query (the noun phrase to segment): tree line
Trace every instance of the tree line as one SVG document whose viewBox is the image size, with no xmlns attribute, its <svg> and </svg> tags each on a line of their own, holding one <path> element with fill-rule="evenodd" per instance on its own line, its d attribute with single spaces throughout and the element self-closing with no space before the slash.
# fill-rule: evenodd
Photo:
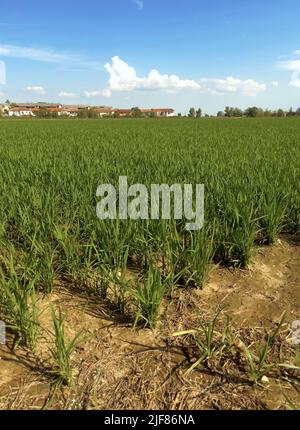
<svg viewBox="0 0 300 430">
<path fill-rule="evenodd" d="M 217 113 L 217 117 L 237 118 L 240 117 L 285 117 L 300 116 L 300 108 L 294 111 L 292 107 L 287 111 L 282 109 L 272 110 L 267 109 L 265 110 L 255 106 L 249 107 L 247 109 L 243 110 L 237 107 L 232 107 L 226 106 L 224 110 Z M 193 118 L 202 118 L 202 111 L 200 108 L 196 110 L 193 106 L 189 111 L 188 117 Z M 179 114 L 177 115 L 180 117 L 183 115 Z M 207 117 L 211 116 L 206 114 L 205 116 Z"/>
</svg>

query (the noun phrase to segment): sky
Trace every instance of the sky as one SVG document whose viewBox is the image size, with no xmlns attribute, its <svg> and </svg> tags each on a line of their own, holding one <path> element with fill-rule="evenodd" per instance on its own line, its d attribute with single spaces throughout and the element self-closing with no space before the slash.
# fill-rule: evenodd
<svg viewBox="0 0 300 430">
<path fill-rule="evenodd" d="M 202 108 L 203 112 L 212 114 L 228 105 L 244 108 L 255 105 L 265 108 L 274 109 L 280 107 L 287 109 L 300 107 L 300 33 L 299 29 L 300 7 L 299 0 L 142 0 L 52 0 L 48 2 L 32 0 L 15 0 L 11 2 L 1 2 L 0 15 L 0 101 L 8 100 L 17 102 L 48 101 L 75 104 L 105 105 L 122 108 L 139 107 L 169 107 L 185 114 L 191 106 Z"/>
</svg>

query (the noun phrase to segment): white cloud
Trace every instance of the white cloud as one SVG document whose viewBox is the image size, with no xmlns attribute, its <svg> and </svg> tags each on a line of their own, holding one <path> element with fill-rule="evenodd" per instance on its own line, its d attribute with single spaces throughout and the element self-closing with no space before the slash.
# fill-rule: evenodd
<svg viewBox="0 0 300 430">
<path fill-rule="evenodd" d="M 206 89 L 210 92 L 221 94 L 228 93 L 235 93 L 240 94 L 244 96 L 253 97 L 266 90 L 266 84 L 261 84 L 251 79 L 246 80 L 242 80 L 237 78 L 232 77 L 228 77 L 225 79 L 209 79 L 205 78 L 201 81 L 206 84 Z"/>
<path fill-rule="evenodd" d="M 84 94 L 84 96 L 88 98 L 103 97 L 110 97 L 112 94 L 110 90 L 109 89 L 105 89 L 103 90 L 85 91 Z"/>
<path fill-rule="evenodd" d="M 300 76 L 300 71 L 298 71 L 295 75 L 296 77 L 290 81 L 289 85 L 296 88 L 300 88 L 300 81 L 299 74 Z"/>
<path fill-rule="evenodd" d="M 272 81 L 271 84 L 273 87 L 278 88 L 279 86 L 279 85 L 278 81 Z"/>
<path fill-rule="evenodd" d="M 110 97 L 112 94 L 111 90 L 109 89 L 106 89 L 102 90 L 102 96 L 106 97 Z"/>
<path fill-rule="evenodd" d="M 283 70 L 292 71 L 294 71 L 300 69 L 300 60 L 289 60 L 287 61 L 283 61 L 278 63 L 279 68 Z"/>
<path fill-rule="evenodd" d="M 97 63 L 93 61 L 89 61 L 81 57 L 81 56 L 64 52 L 56 52 L 52 50 L 46 49 L 39 49 L 30 47 L 26 47 L 11 45 L 0 45 L 0 57 L 9 57 L 26 59 L 34 61 L 66 65 L 78 65 L 91 68 L 99 68 Z"/>
<path fill-rule="evenodd" d="M 11 52 L 8 48 L 2 47 L 0 45 L 0 55 L 3 56 L 10 56 Z"/>
<path fill-rule="evenodd" d="M 46 93 L 45 89 L 41 86 L 28 86 L 27 88 L 26 86 L 26 91 L 28 91 L 34 93 L 38 95 L 42 95 L 46 94 Z"/>
<path fill-rule="evenodd" d="M 25 58 L 36 61 L 55 63 L 67 62 L 74 58 L 69 55 L 60 53 L 56 53 L 52 51 L 43 49 L 39 49 L 27 47 L 23 47 L 10 45 L 0 45 L 0 55 L 3 56 L 21 58 Z"/>
<path fill-rule="evenodd" d="M 282 61 L 277 64 L 278 67 L 282 70 L 288 71 L 292 72 L 291 81 L 290 79 L 289 85 L 293 87 L 300 88 L 300 59 L 291 59 L 293 60 Z M 300 51 L 298 50 L 299 51 L 294 51 L 294 55 L 298 56 L 300 55 Z"/>
<path fill-rule="evenodd" d="M 144 6 L 144 4 L 143 0 L 131 0 L 132 2 L 133 3 L 137 6 L 139 10 L 142 10 Z"/>
<path fill-rule="evenodd" d="M 109 75 L 108 88 L 106 89 L 107 95 L 115 91 L 153 90 L 163 90 L 170 91 L 184 89 L 199 89 L 201 88 L 200 84 L 193 80 L 184 80 L 175 75 L 162 74 L 158 71 L 154 69 L 146 77 L 138 77 L 134 68 L 130 66 L 124 61 L 117 56 L 112 58 L 112 64 L 106 63 L 105 68 Z"/>
<path fill-rule="evenodd" d="M 102 91 L 94 90 L 96 91 L 85 91 L 84 93 L 85 97 L 90 98 L 92 98 L 97 97 L 102 95 L 102 93 L 101 95 Z"/>
<path fill-rule="evenodd" d="M 63 91 L 59 92 L 58 96 L 61 97 L 71 98 L 75 98 L 78 97 L 78 94 L 72 92 L 68 92 Z"/>
<path fill-rule="evenodd" d="M 243 80 L 232 77 L 228 77 L 224 79 L 203 78 L 200 82 L 193 80 L 182 79 L 176 75 L 161 74 L 158 70 L 154 69 L 147 76 L 138 76 L 135 68 L 131 66 L 117 56 L 112 58 L 111 63 L 106 63 L 104 67 L 109 75 L 108 84 L 106 89 L 90 91 L 85 91 L 84 94 L 86 98 L 101 97 L 109 97 L 115 92 L 148 91 L 157 91 L 162 90 L 169 93 L 175 93 L 182 89 L 203 90 L 213 95 L 218 95 L 227 93 L 234 94 L 240 94 L 244 96 L 253 97 L 265 91 L 266 91 L 266 84 L 257 82 L 251 79 Z"/>
</svg>

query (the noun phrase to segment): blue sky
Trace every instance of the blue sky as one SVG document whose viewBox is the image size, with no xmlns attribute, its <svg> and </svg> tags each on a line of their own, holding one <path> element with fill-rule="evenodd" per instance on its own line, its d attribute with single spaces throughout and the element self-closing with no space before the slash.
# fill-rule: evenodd
<svg viewBox="0 0 300 430">
<path fill-rule="evenodd" d="M 65 0 L 46 2 L 31 0 L 15 0 L 1 3 L 0 23 L 0 100 L 29 101 L 55 101 L 123 107 L 141 106 L 173 107 L 179 112 L 186 112 L 190 106 L 200 107 L 208 113 L 213 113 L 228 105 L 244 107 L 255 104 L 266 108 L 285 107 L 300 108 L 300 33 L 299 28 L 300 0 L 212 0 L 208 2 L 200 0 L 95 0 L 76 1 Z M 6 70 L 6 81 L 3 76 L 4 63 Z"/>
</svg>

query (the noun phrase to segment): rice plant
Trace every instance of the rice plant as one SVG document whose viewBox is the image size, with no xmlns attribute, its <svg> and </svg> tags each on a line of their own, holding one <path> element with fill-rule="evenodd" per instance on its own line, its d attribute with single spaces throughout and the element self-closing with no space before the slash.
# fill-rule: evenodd
<svg viewBox="0 0 300 430">
<path fill-rule="evenodd" d="M 196 360 L 188 370 L 187 373 L 190 373 L 197 367 L 202 363 L 217 356 L 222 354 L 222 350 L 225 348 L 226 344 L 225 340 L 228 324 L 226 325 L 223 333 L 220 333 L 217 329 L 216 324 L 221 311 L 219 311 L 212 319 L 208 321 L 208 323 L 199 322 L 199 328 L 175 333 L 172 335 L 176 337 L 179 336 L 192 335 L 197 348 L 198 348 L 200 357 Z"/>
<path fill-rule="evenodd" d="M 51 305 L 51 313 L 55 337 L 54 342 L 54 347 L 51 347 L 50 350 L 54 363 L 55 369 L 51 373 L 56 383 L 71 386 L 73 382 L 72 368 L 71 361 L 71 356 L 74 350 L 82 338 L 82 331 L 78 332 L 73 338 L 72 340 L 68 341 L 66 340 L 64 323 L 63 316 L 61 310 L 58 311 L 58 315 L 57 316 L 54 309 Z"/>
<path fill-rule="evenodd" d="M 31 248 L 27 253 L 24 253 L 24 258 L 23 265 L 25 273 L 25 277 L 29 279 L 35 278 L 36 289 L 40 292 L 47 293 L 51 293 L 53 289 L 55 277 L 56 275 L 55 270 L 55 266 L 56 250 L 48 243 L 44 244 L 38 242 L 33 238 Z"/>
<path fill-rule="evenodd" d="M 18 289 L 34 280 L 36 290 L 44 293 L 51 292 L 57 278 L 67 284 L 76 282 L 102 298 L 113 298 L 120 312 L 125 313 L 127 305 L 133 298 L 130 267 L 134 261 L 137 278 L 147 277 L 151 260 L 156 262 L 161 274 L 162 284 L 166 282 L 172 287 L 204 287 L 212 262 L 239 267 L 251 264 L 256 241 L 272 244 L 282 232 L 300 233 L 300 194 L 299 190 L 300 158 L 298 139 L 300 127 L 297 117 L 280 122 L 270 117 L 252 120 L 220 121 L 214 119 L 192 122 L 185 119 L 168 121 L 66 121 L 1 121 L 0 150 L 0 245 L 3 256 L 12 244 L 20 267 L 15 274 L 5 274 L 5 283 L 18 283 Z M 149 188 L 151 184 L 205 184 L 205 228 L 197 233 L 184 230 L 184 220 L 114 220 L 99 220 L 96 216 L 97 186 L 107 183 L 117 187 L 119 176 L 128 176 L 128 184 L 141 183 Z"/>
<path fill-rule="evenodd" d="M 209 265 L 211 264 L 213 253 L 213 242 L 212 238 L 209 239 L 205 233 L 201 232 L 197 234 L 191 234 L 185 240 L 175 235 L 170 241 L 170 249 L 168 253 L 170 260 L 170 275 L 172 278 L 172 284 L 184 287 L 195 287 L 202 288 L 207 279 L 209 271 Z"/>
<path fill-rule="evenodd" d="M 138 283 L 133 290 L 133 294 L 137 300 L 137 309 L 134 324 L 134 328 L 138 325 L 145 327 L 155 328 L 161 305 L 166 289 L 166 282 L 163 281 L 158 267 L 153 267 L 152 261 L 150 263 L 146 279 Z"/>
<path fill-rule="evenodd" d="M 273 187 L 268 193 L 264 192 L 259 203 L 259 209 L 261 214 L 260 223 L 261 231 L 260 229 L 260 234 L 262 238 L 262 242 L 269 245 L 274 244 L 280 232 L 283 229 L 285 217 L 287 209 L 287 196 L 279 194 L 277 189 Z"/>
<path fill-rule="evenodd" d="M 251 352 L 250 348 L 246 344 L 240 340 L 238 346 L 244 356 L 248 366 L 250 379 L 255 385 L 270 369 L 274 369 L 275 366 L 274 363 L 267 364 L 267 358 L 275 339 L 279 333 L 285 320 L 286 314 L 285 312 L 281 317 L 280 321 L 275 329 L 267 335 L 266 339 L 263 344 L 260 348 L 257 355 Z"/>
<path fill-rule="evenodd" d="M 6 321 L 8 329 L 12 331 L 14 337 L 12 348 L 13 350 L 20 345 L 28 347 L 34 351 L 37 343 L 39 330 L 39 310 L 37 304 L 35 289 L 35 284 L 34 280 L 26 281 L 22 275 L 17 273 L 11 249 L 11 254 L 6 259 L 2 257 L 2 268 L 0 274 L 0 313 L 2 318 Z"/>
</svg>

